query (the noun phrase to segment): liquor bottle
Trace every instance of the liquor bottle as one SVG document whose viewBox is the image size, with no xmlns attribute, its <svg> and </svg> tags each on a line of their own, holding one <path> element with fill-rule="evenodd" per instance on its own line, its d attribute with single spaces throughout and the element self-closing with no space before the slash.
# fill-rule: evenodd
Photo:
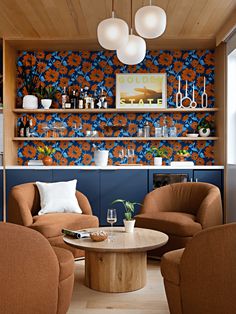
<svg viewBox="0 0 236 314">
<path fill-rule="evenodd" d="M 72 97 L 69 97 L 70 93 L 69 91 L 68 94 L 66 98 L 65 107 L 65 109 L 71 109 L 71 105 L 70 98 Z"/>
<path fill-rule="evenodd" d="M 18 131 L 19 129 L 18 133 L 19 137 L 24 137 L 25 135 L 25 130 L 24 119 L 23 116 L 20 120 L 19 128 Z"/>
<path fill-rule="evenodd" d="M 101 90 L 100 97 L 100 101 L 102 105 L 102 106 L 105 110 L 107 108 L 107 104 L 106 95 L 103 88 Z"/>
<path fill-rule="evenodd" d="M 88 94 L 88 87 L 85 87 L 84 90 L 84 100 L 83 98 L 84 102 L 84 108 L 87 109 L 89 108 L 89 102 L 90 102 Z"/>
<path fill-rule="evenodd" d="M 68 95 L 67 97 L 66 88 L 64 85 L 63 92 L 63 93 L 61 97 L 62 97 L 61 102 L 62 100 L 62 109 L 65 109 L 65 104 L 67 101 Z"/>
<path fill-rule="evenodd" d="M 72 109 L 76 109 L 77 102 L 76 91 L 74 90 L 72 90 L 72 93 L 70 99 L 71 107 Z"/>
<path fill-rule="evenodd" d="M 81 88 L 79 97 L 78 102 L 78 107 L 79 109 L 83 109 L 84 108 L 83 103 L 84 105 L 84 99 L 83 101 L 84 95 L 84 93 L 82 88 Z"/>
<path fill-rule="evenodd" d="M 30 137 L 30 123 L 28 118 L 26 116 L 26 122 L 24 128 L 24 136 L 26 137 Z"/>
</svg>

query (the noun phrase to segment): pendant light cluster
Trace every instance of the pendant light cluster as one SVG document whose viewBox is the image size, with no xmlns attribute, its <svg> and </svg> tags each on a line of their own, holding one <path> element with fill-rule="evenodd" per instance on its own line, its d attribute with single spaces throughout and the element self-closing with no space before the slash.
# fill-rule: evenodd
<svg viewBox="0 0 236 314">
<path fill-rule="evenodd" d="M 133 35 L 132 26 L 133 28 L 132 13 L 133 10 L 132 5 L 133 0 L 131 0 L 131 19 L 130 36 L 129 33 L 129 28 L 126 22 L 119 18 L 115 18 L 114 9 L 114 0 L 112 0 L 112 17 L 99 23 L 97 30 L 98 41 L 103 48 L 110 50 L 116 50 L 118 59 L 125 64 L 132 65 L 138 64 L 144 59 L 146 52 L 146 42 L 142 37 L 149 39 L 159 37 L 164 33 L 166 26 L 166 13 L 162 8 L 152 5 L 150 0 L 150 5 L 140 8 L 135 15 L 135 29 L 140 36 Z"/>
</svg>

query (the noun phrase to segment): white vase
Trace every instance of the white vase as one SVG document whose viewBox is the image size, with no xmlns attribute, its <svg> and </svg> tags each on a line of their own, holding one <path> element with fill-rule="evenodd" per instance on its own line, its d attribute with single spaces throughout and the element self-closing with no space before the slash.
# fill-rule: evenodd
<svg viewBox="0 0 236 314">
<path fill-rule="evenodd" d="M 99 151 L 101 150 L 96 150 L 94 153 L 94 157 L 95 165 L 98 166 L 107 166 L 108 162 L 108 157 L 109 151 L 107 150 Z"/>
<path fill-rule="evenodd" d="M 52 99 L 43 99 L 42 98 L 41 103 L 44 108 L 45 109 L 49 109 L 52 103 Z"/>
<path fill-rule="evenodd" d="M 26 109 L 37 109 L 38 107 L 38 98 L 36 96 L 32 95 L 27 95 L 23 97 L 23 108 Z"/>
<path fill-rule="evenodd" d="M 210 134 L 211 131 L 208 127 L 207 129 L 201 128 L 200 130 L 199 128 L 199 133 L 200 137 L 208 137 Z M 205 133 L 204 131 L 205 129 Z"/>
<path fill-rule="evenodd" d="M 157 166 L 162 166 L 162 157 L 154 157 L 154 165 Z"/>
<path fill-rule="evenodd" d="M 133 219 L 134 220 L 129 220 L 123 219 L 124 224 L 125 228 L 125 232 L 130 233 L 134 232 L 134 230 L 135 220 Z"/>
</svg>

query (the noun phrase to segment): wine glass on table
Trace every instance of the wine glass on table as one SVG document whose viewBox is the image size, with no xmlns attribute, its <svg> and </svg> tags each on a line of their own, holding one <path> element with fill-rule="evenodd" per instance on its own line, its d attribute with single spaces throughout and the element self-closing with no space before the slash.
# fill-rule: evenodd
<svg viewBox="0 0 236 314">
<path fill-rule="evenodd" d="M 117 222 L 117 216 L 116 209 L 108 209 L 107 212 L 107 221 L 110 225 L 111 223 L 111 235 L 110 239 L 112 240 L 113 238 L 113 224 Z"/>
</svg>

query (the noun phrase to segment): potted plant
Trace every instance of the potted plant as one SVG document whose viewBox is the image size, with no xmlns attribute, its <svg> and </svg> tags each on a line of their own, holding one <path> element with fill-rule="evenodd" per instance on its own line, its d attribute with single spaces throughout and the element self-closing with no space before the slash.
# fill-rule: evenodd
<svg viewBox="0 0 236 314">
<path fill-rule="evenodd" d="M 45 166 L 49 166 L 53 164 L 52 163 L 53 161 L 51 156 L 56 152 L 55 148 L 51 148 L 45 145 L 44 147 L 39 146 L 37 149 L 38 152 L 44 155 L 43 160 L 42 158 L 43 163 Z"/>
<path fill-rule="evenodd" d="M 186 150 L 178 150 L 177 153 L 178 158 L 179 156 L 180 161 L 184 161 L 185 158 L 190 156 L 189 152 Z"/>
<path fill-rule="evenodd" d="M 204 118 L 204 119 L 201 120 L 198 126 L 199 135 L 202 137 L 207 137 L 209 136 L 211 132 L 212 124 Z"/>
<path fill-rule="evenodd" d="M 134 209 L 135 205 L 141 205 L 142 207 L 142 204 L 136 202 L 132 202 L 125 200 L 121 199 L 117 199 L 112 202 L 112 204 L 121 203 L 124 205 L 125 211 L 124 216 L 125 214 L 125 219 L 123 219 L 124 224 L 125 228 L 125 232 L 129 232 L 129 233 L 134 231 L 135 220 L 133 218 Z"/>
<path fill-rule="evenodd" d="M 54 99 L 55 94 L 57 91 L 57 87 L 49 86 L 44 87 L 40 86 L 38 89 L 37 94 L 40 99 L 41 99 L 41 103 L 44 108 L 45 109 L 49 109 L 52 103 L 53 97 Z"/>
<path fill-rule="evenodd" d="M 33 65 L 35 66 L 31 66 L 28 70 L 25 66 L 22 66 L 22 70 L 21 77 L 23 81 L 24 86 L 27 93 L 28 94 L 23 97 L 23 108 L 26 109 L 37 109 L 38 107 L 38 99 L 35 95 L 36 91 L 36 84 L 37 86 L 39 80 L 39 76 L 37 70 L 37 65 Z"/>
<path fill-rule="evenodd" d="M 161 166 L 162 164 L 162 158 L 166 158 L 167 157 L 166 153 L 167 153 L 165 149 L 161 148 L 158 148 L 154 146 L 151 146 L 149 150 L 147 151 L 150 153 L 154 156 L 154 165 L 157 166 Z"/>
</svg>

